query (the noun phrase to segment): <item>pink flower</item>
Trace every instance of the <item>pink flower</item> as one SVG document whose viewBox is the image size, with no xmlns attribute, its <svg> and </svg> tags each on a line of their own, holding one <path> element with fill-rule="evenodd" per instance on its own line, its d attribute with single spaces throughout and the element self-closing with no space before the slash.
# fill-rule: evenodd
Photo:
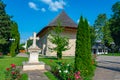
<svg viewBox="0 0 120 80">
<path fill-rule="evenodd" d="M 77 74 L 80 75 L 80 71 L 78 71 Z"/>
<path fill-rule="evenodd" d="M 15 64 L 11 64 L 12 69 L 13 68 L 17 66 Z"/>
<path fill-rule="evenodd" d="M 12 76 L 13 75 L 17 72 L 11 72 Z"/>
</svg>

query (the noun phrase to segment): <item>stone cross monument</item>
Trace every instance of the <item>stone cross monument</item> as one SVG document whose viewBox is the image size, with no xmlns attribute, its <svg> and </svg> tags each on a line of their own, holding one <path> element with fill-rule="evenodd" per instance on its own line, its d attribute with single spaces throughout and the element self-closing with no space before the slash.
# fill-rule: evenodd
<svg viewBox="0 0 120 80">
<path fill-rule="evenodd" d="M 36 38 L 36 34 L 34 31 L 33 37 L 31 37 L 29 38 L 34 40 L 33 41 L 32 47 L 31 45 L 28 49 L 29 54 L 30 53 L 29 57 L 29 61 L 28 62 L 23 64 L 23 71 L 30 70 L 41 70 L 45 69 L 45 64 L 43 62 L 39 62 L 39 53 L 41 50 L 36 44 L 36 40 L 40 39 L 37 37 Z"/>
<path fill-rule="evenodd" d="M 36 40 L 39 40 L 39 37 L 36 37 L 36 33 L 34 31 L 33 37 L 30 37 L 31 40 L 33 40 L 32 48 L 33 46 L 34 48 L 37 47 L 36 44 Z"/>
</svg>

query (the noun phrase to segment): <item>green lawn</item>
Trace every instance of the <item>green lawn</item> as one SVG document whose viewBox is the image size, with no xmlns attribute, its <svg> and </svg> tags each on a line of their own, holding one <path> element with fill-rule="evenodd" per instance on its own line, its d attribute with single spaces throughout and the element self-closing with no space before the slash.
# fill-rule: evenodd
<svg viewBox="0 0 120 80">
<path fill-rule="evenodd" d="M 17 57 L 2 57 L 4 58 L 0 58 L 0 80 L 5 80 L 4 77 L 4 73 L 7 67 L 10 67 L 10 64 L 16 64 L 17 66 L 21 66 L 23 61 L 27 61 L 28 59 L 29 58 Z M 65 57 L 61 60 L 57 60 L 59 59 L 52 57 L 54 58 L 48 58 L 50 57 L 46 58 L 39 58 L 39 60 L 44 62 L 48 65 L 53 66 L 54 65 L 58 65 L 60 62 L 70 64 L 74 64 L 74 57 Z M 57 78 L 50 72 L 45 72 L 46 76 L 49 76 L 47 77 L 51 80 L 57 80 Z M 24 80 L 25 80 L 25 79 L 27 75 L 25 74 L 24 73 L 23 78 Z"/>
<path fill-rule="evenodd" d="M 68 63 L 69 64 L 74 63 L 74 57 L 63 57 L 63 59 L 59 60 L 58 59 L 53 57 L 54 58 L 39 58 L 39 60 L 45 62 L 46 64 L 51 66 L 56 65 L 60 62 Z"/>
<path fill-rule="evenodd" d="M 111 56 L 120 56 L 120 53 L 110 53 L 106 54 L 102 54 L 102 55 Z"/>
<path fill-rule="evenodd" d="M 26 58 L 19 57 L 21 58 L 17 57 L 2 57 L 4 58 L 0 58 L 0 80 L 5 80 L 4 77 L 4 73 L 7 67 L 10 67 L 10 64 L 16 64 L 17 66 L 21 66 L 23 61 L 29 60 Z"/>
<path fill-rule="evenodd" d="M 52 73 L 48 71 L 49 72 L 45 72 L 45 74 L 49 79 L 50 80 L 58 80 Z"/>
</svg>

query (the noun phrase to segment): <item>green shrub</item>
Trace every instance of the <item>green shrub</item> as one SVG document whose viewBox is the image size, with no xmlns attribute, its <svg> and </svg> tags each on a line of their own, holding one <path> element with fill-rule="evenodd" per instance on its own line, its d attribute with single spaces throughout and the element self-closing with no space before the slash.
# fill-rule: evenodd
<svg viewBox="0 0 120 80">
<path fill-rule="evenodd" d="M 52 72 L 58 79 L 63 80 L 82 80 L 80 73 L 80 71 L 78 71 L 74 72 L 74 68 L 73 64 L 68 64 L 61 62 L 63 63 L 60 62 L 58 66 L 51 67 L 53 68 L 52 71 Z"/>
<path fill-rule="evenodd" d="M 5 80 L 28 80 L 28 75 L 26 74 L 20 74 L 20 69 L 15 66 L 17 65 L 13 64 L 10 64 L 12 65 L 8 68 L 6 68 L 5 75 Z"/>
<path fill-rule="evenodd" d="M 93 74 L 93 68 L 92 61 L 91 50 L 91 46 L 90 35 L 89 26 L 87 20 L 83 19 L 83 18 L 81 15 L 80 21 L 78 25 L 77 33 L 76 40 L 76 44 L 75 59 L 75 71 L 80 71 L 83 79 L 85 80 L 86 77 L 92 74 Z"/>
</svg>

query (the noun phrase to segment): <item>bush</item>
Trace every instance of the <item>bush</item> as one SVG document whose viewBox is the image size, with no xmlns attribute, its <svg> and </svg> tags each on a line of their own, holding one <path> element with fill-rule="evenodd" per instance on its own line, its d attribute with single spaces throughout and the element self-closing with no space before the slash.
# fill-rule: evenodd
<svg viewBox="0 0 120 80">
<path fill-rule="evenodd" d="M 71 64 L 62 63 L 58 63 L 60 64 L 58 66 L 54 66 L 52 69 L 52 72 L 58 79 L 63 80 L 82 80 L 81 76 L 80 75 L 80 71 L 74 72 L 74 68 L 73 64 L 69 65 Z"/>
<path fill-rule="evenodd" d="M 17 69 L 15 64 L 10 64 L 12 65 L 8 68 L 6 68 L 5 75 L 5 80 L 21 80 L 21 76 L 20 71 L 18 68 Z"/>
</svg>

